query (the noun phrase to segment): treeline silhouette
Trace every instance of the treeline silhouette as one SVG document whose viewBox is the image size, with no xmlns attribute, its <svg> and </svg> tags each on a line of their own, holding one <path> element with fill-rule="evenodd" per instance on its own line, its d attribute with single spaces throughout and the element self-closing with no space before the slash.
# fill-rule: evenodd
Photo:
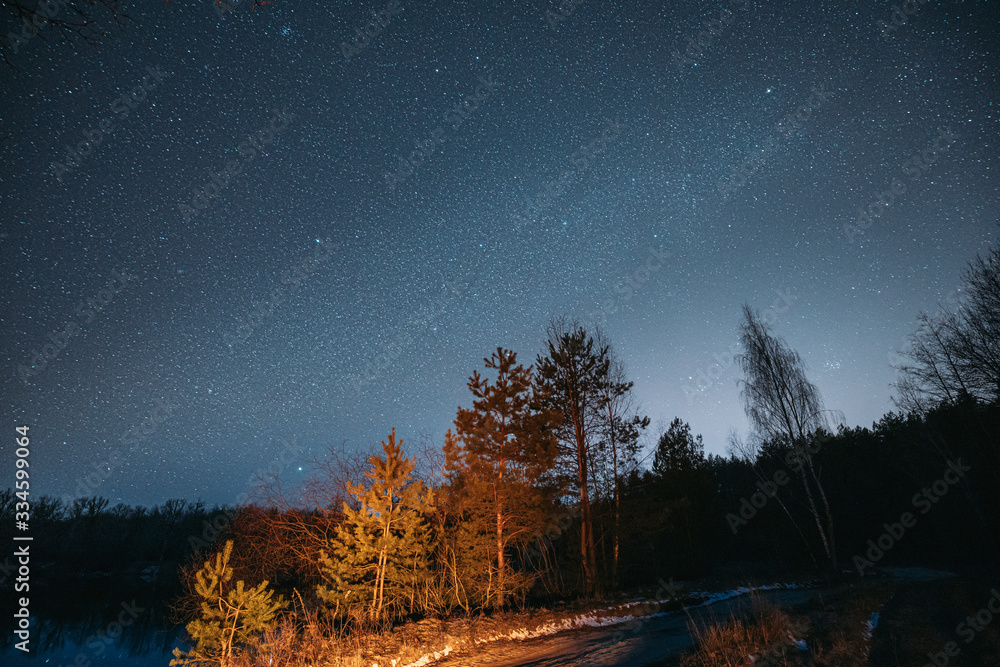
<svg viewBox="0 0 1000 667">
<path fill-rule="evenodd" d="M 965 280 L 971 294 L 958 312 L 924 317 L 901 366 L 900 412 L 890 412 L 869 428 L 834 425 L 799 356 L 749 307 L 741 324 L 740 392 L 754 431 L 746 442 L 733 439 L 728 456 L 705 455 L 702 441 L 681 418 L 674 419 L 645 458 L 639 443 L 650 422 L 635 407 L 625 369 L 604 334 L 561 319 L 550 324 L 546 346 L 529 367 L 519 363 L 515 352 L 499 347 L 467 381 L 472 399 L 459 412 L 441 447 L 425 447 L 418 457 L 408 457 L 394 430 L 368 460 L 333 451 L 310 482 L 290 496 L 277 484 L 264 488 L 255 504 L 232 509 L 174 500 L 153 508 L 114 506 L 96 496 L 70 504 L 44 497 L 32 504 L 33 562 L 57 562 L 61 573 L 142 570 L 152 565 L 179 569 L 189 594 L 178 606 L 181 616 L 198 614 L 192 585 L 208 554 L 234 543 L 223 567 L 233 567 L 232 581 L 278 588 L 348 624 L 389 623 L 416 616 L 503 609 L 546 601 L 600 597 L 669 580 L 697 578 L 722 565 L 764 562 L 786 570 L 873 576 L 885 565 L 919 565 L 957 570 L 988 570 L 1000 564 L 1000 363 L 995 373 L 976 360 L 1000 358 L 1000 258 L 995 251 L 971 264 Z M 0 523 L 12 526 L 15 496 L 0 492 Z"/>
<path fill-rule="evenodd" d="M 204 503 L 172 499 L 153 507 L 133 506 L 122 503 L 111 507 L 108 499 L 98 496 L 79 498 L 70 503 L 50 496 L 31 497 L 30 514 L 32 564 L 57 564 L 54 568 L 43 567 L 32 572 L 32 580 L 56 576 L 69 576 L 99 573 L 119 574 L 129 572 L 139 575 L 145 570 L 147 578 L 175 579 L 176 567 L 189 558 L 193 550 L 190 536 L 202 535 L 205 522 L 226 514 L 225 507 L 208 508 Z M 11 488 L 0 492 L 0 521 L 7 531 L 14 523 L 14 510 L 18 499 Z M 0 562 L 0 575 L 10 581 L 9 564 Z"/>
</svg>

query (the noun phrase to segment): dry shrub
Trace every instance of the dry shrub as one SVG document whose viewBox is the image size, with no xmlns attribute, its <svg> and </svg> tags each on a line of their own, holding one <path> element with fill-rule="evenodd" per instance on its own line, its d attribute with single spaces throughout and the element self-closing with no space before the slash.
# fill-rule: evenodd
<svg viewBox="0 0 1000 667">
<path fill-rule="evenodd" d="M 792 631 L 792 624 L 788 614 L 756 597 L 753 602 L 753 612 L 748 620 L 731 616 L 729 621 L 704 627 L 691 623 L 692 634 L 696 637 L 696 649 L 682 658 L 682 667 L 745 667 L 764 664 L 784 664 L 784 654 L 790 646 L 789 635 Z"/>
<path fill-rule="evenodd" d="M 453 643 L 454 638 L 440 631 L 421 637 L 406 631 L 409 626 L 402 627 L 349 631 L 317 611 L 307 610 L 285 615 L 274 628 L 265 632 L 251 645 L 246 647 L 229 663 L 230 667 L 369 667 L 373 664 L 407 664 L 421 658 L 429 649 L 430 644 Z"/>
<path fill-rule="evenodd" d="M 867 624 L 873 613 L 882 608 L 885 603 L 894 594 L 894 588 L 884 585 L 878 585 L 869 588 L 851 589 L 842 594 L 828 597 L 823 608 L 812 614 L 813 624 L 817 631 L 814 635 L 812 643 L 814 663 L 818 667 L 864 667 L 868 665 L 872 639 L 866 632 Z"/>
</svg>

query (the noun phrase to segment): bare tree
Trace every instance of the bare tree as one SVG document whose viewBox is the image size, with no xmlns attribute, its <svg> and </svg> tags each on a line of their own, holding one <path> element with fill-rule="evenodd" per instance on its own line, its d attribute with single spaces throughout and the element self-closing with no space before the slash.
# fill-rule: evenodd
<svg viewBox="0 0 1000 667">
<path fill-rule="evenodd" d="M 745 376 L 741 383 L 741 396 L 750 424 L 761 439 L 788 443 L 794 450 L 799 464 L 797 471 L 805 490 L 810 512 L 814 520 L 827 558 L 835 570 L 837 565 L 833 518 L 827 498 L 811 456 L 805 449 L 811 436 L 827 427 L 827 415 L 818 389 L 806 379 L 803 360 L 780 339 L 771 334 L 768 326 L 749 305 L 743 307 L 744 320 L 740 330 L 740 340 L 744 351 L 736 358 Z M 814 488 L 824 506 L 825 523 L 821 517 L 814 495 Z"/>
<path fill-rule="evenodd" d="M 894 385 L 897 393 L 893 400 L 898 407 L 908 412 L 924 413 L 931 408 L 942 403 L 953 403 L 970 390 L 961 361 L 957 354 L 957 333 L 960 326 L 955 314 L 943 312 L 934 318 L 922 312 L 918 317 L 918 330 L 907 340 L 907 347 L 902 353 L 908 360 L 895 366 L 901 377 Z"/>
<path fill-rule="evenodd" d="M 325 458 L 316 457 L 313 462 L 314 472 L 298 489 L 285 489 L 279 476 L 259 480 L 256 496 L 261 506 L 274 509 L 254 516 L 266 526 L 267 539 L 259 542 L 264 545 L 277 544 L 282 551 L 277 554 L 259 554 L 262 559 L 273 560 L 291 569 L 306 573 L 313 578 L 321 575 L 318 566 L 320 552 L 327 547 L 335 535 L 336 527 L 343 519 L 343 503 L 350 501 L 348 483 L 364 478 L 364 453 L 349 451 L 346 441 L 337 448 L 331 445 Z"/>
<path fill-rule="evenodd" d="M 81 39 L 86 43 L 97 46 L 110 37 L 110 32 L 96 23 L 95 14 L 105 13 L 120 29 L 131 18 L 123 10 L 121 0 L 0 0 L 0 16 L 6 16 L 5 24 L 19 24 L 16 30 L 6 30 L 0 49 L 0 59 L 9 65 L 13 54 L 45 28 L 50 28 L 64 40 Z"/>
<path fill-rule="evenodd" d="M 957 356 L 965 374 L 971 381 L 970 393 L 988 401 L 1000 401 L 1000 249 L 994 249 L 985 257 L 977 256 L 962 275 L 968 300 L 954 317 L 955 322 L 954 337 L 957 344 Z"/>
<path fill-rule="evenodd" d="M 760 483 L 767 484 L 772 478 L 767 474 L 761 468 L 759 455 L 760 449 L 760 444 L 759 440 L 755 442 L 745 441 L 741 439 L 735 429 L 731 429 L 728 435 L 728 448 L 730 455 L 735 457 L 745 462 L 750 466 Z M 778 494 L 774 494 L 774 498 L 802 540 L 807 552 L 813 563 L 814 567 L 819 567 L 806 536 L 785 503 Z"/>
<path fill-rule="evenodd" d="M 896 392 L 894 403 L 903 410 L 922 413 L 939 404 L 955 404 L 967 396 L 988 402 L 1000 401 L 1000 249 L 993 249 L 985 257 L 977 256 L 963 273 L 962 299 L 956 312 L 942 307 L 935 316 L 920 313 L 917 331 L 909 337 L 906 348 L 899 353 L 905 360 L 895 366 L 901 377 L 894 385 Z"/>
</svg>

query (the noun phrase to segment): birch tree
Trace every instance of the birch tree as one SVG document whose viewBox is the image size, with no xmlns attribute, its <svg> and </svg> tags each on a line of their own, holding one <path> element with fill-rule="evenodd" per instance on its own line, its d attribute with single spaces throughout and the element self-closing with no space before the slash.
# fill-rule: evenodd
<svg viewBox="0 0 1000 667">
<path fill-rule="evenodd" d="M 750 423 L 760 439 L 786 443 L 796 451 L 796 471 L 803 484 L 810 513 L 816 526 L 826 557 L 835 570 L 837 561 L 832 512 L 811 454 L 806 449 L 810 436 L 827 427 L 827 417 L 818 388 L 806 379 L 803 359 L 782 340 L 772 335 L 769 327 L 755 311 L 747 305 L 743 309 L 744 318 L 739 335 L 743 351 L 736 359 L 745 377 L 740 383 L 742 400 Z M 816 498 L 817 494 L 822 505 L 822 515 Z"/>
</svg>

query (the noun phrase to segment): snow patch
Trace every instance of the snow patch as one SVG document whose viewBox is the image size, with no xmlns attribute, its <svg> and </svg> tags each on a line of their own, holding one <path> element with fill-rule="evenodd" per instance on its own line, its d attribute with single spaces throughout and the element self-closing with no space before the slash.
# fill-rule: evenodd
<svg viewBox="0 0 1000 667">
<path fill-rule="evenodd" d="M 863 630 L 864 642 L 864 649 L 863 653 L 865 658 L 867 658 L 869 653 L 871 641 L 874 631 L 878 625 L 880 617 L 880 613 L 877 609 L 868 619 Z"/>
<path fill-rule="evenodd" d="M 629 622 L 642 618 L 655 618 L 686 609 L 711 605 L 721 601 L 741 596 L 753 591 L 763 591 L 781 589 L 796 589 L 800 586 L 796 584 L 775 584 L 753 587 L 743 587 L 715 593 L 693 592 L 686 597 L 702 599 L 699 603 L 681 607 L 677 609 L 649 614 L 635 615 L 607 616 L 606 612 L 623 609 L 642 604 L 650 604 L 644 598 L 614 606 L 543 625 L 531 630 L 521 629 L 477 640 L 476 644 L 508 639 L 531 639 L 583 627 L 606 627 Z M 653 602 L 659 605 L 669 603 L 673 599 L 664 599 Z"/>
<path fill-rule="evenodd" d="M 741 596 L 754 591 L 783 590 L 800 588 L 799 584 L 774 584 L 752 587 L 740 587 L 726 591 L 713 593 L 703 592 L 692 592 L 685 597 L 702 600 L 700 602 L 672 610 L 649 614 L 631 615 L 607 615 L 607 612 L 625 609 L 642 604 L 651 604 L 647 599 L 640 598 L 633 601 L 601 609 L 558 621 L 548 623 L 532 629 L 523 628 L 475 640 L 476 645 L 503 640 L 527 640 L 585 627 L 607 627 L 629 622 L 642 618 L 656 618 L 687 609 L 712 605 L 721 601 Z M 400 667 L 423 667 L 444 657 L 454 650 L 450 645 L 441 651 L 427 654 L 416 661 Z M 673 601 L 673 599 L 656 600 L 654 604 L 661 605 Z M 391 667 L 397 667 L 397 661 L 393 659 Z"/>
<path fill-rule="evenodd" d="M 870 639 L 872 635 L 874 630 L 877 628 L 880 616 L 879 612 L 875 611 L 869 619 L 866 624 L 866 628 L 865 633 L 866 639 Z"/>
<path fill-rule="evenodd" d="M 445 647 L 442 651 L 426 654 L 417 660 L 401 667 L 423 667 L 444 657 L 445 657 L 452 652 L 453 648 L 450 645 Z M 396 667 L 396 660 L 392 660 L 392 667 Z"/>
</svg>

